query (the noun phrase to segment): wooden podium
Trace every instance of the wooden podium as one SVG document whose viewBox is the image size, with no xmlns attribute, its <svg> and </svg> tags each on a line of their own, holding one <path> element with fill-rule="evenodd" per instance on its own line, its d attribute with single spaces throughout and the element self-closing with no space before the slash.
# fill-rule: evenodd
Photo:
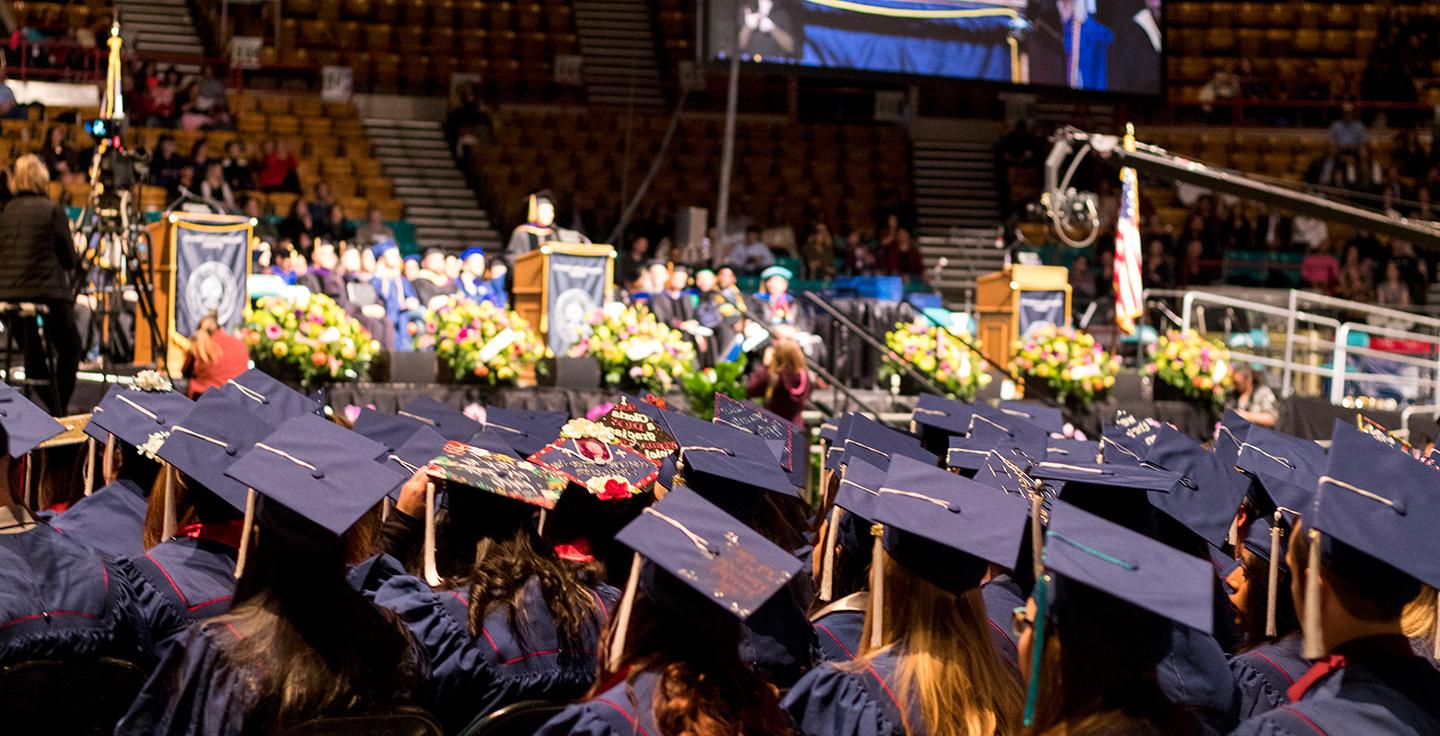
<svg viewBox="0 0 1440 736">
<path fill-rule="evenodd" d="M 186 297 L 184 285 L 179 287 L 180 292 L 177 296 L 177 250 L 179 230 L 183 227 L 190 231 L 221 234 L 244 230 L 244 256 L 238 256 L 240 273 L 234 273 L 238 264 L 232 263 L 230 270 L 239 283 L 231 284 L 240 307 L 223 327 L 232 332 L 243 322 L 243 307 L 248 302 L 247 283 L 252 227 L 249 217 L 226 215 L 178 212 L 146 226 L 150 237 L 150 272 L 152 301 L 155 309 L 157 326 L 161 332 L 165 356 L 153 355 L 150 327 L 137 308 L 135 328 L 134 363 L 163 365 L 172 377 L 179 377 L 189 345 L 188 325 L 177 324 L 177 301 Z"/>
<path fill-rule="evenodd" d="M 535 327 L 550 348 L 559 356 L 573 343 L 577 327 L 583 324 L 590 311 L 603 305 L 609 298 L 613 280 L 615 249 L 609 245 L 550 242 L 536 250 L 516 257 L 513 265 L 512 308 Z"/>
<path fill-rule="evenodd" d="M 976 306 L 979 337 L 985 357 L 1007 366 L 1014 352 L 1014 342 L 1039 323 L 1048 321 L 1063 327 L 1069 323 L 1071 304 L 1071 289 L 1068 279 L 1068 269 L 1064 267 L 1013 264 L 1000 271 L 984 274 L 977 278 Z"/>
</svg>

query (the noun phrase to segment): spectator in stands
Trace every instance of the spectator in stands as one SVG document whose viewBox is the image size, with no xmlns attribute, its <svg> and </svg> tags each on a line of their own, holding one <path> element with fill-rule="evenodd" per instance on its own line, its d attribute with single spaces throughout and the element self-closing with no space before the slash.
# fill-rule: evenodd
<svg viewBox="0 0 1440 736">
<path fill-rule="evenodd" d="M 762 397 L 765 408 L 798 425 L 802 423 L 802 414 L 806 407 L 812 387 L 803 352 L 795 339 L 781 338 L 765 350 L 762 363 L 750 377 L 746 392 L 749 397 Z"/>
<path fill-rule="evenodd" d="M 200 94 L 200 85 L 198 80 L 192 80 L 181 88 L 174 99 L 178 116 L 178 127 L 184 130 L 192 131 L 210 130 L 214 121 L 205 110 L 201 109 Z"/>
<path fill-rule="evenodd" d="M 279 242 L 280 236 L 276 227 L 264 213 L 261 198 L 253 195 L 245 197 L 243 204 L 243 213 L 253 219 L 256 223 L 252 231 L 253 237 L 260 241 L 273 244 Z"/>
<path fill-rule="evenodd" d="M 645 235 L 636 235 L 632 237 L 629 247 L 619 258 L 616 270 L 616 279 L 620 286 L 627 289 L 636 282 L 639 278 L 649 257 L 649 242 Z"/>
<path fill-rule="evenodd" d="M 1183 288 L 1202 284 L 1208 281 L 1204 276 L 1203 260 L 1205 255 L 1203 243 L 1198 239 L 1191 239 L 1187 241 L 1183 241 L 1182 258 L 1179 270 L 1179 285 Z"/>
<path fill-rule="evenodd" d="M 894 250 L 881 254 L 891 259 L 883 264 L 882 270 L 886 273 L 902 276 L 908 281 L 923 281 L 925 277 L 925 267 L 923 257 L 919 248 L 914 245 L 913 239 L 908 229 L 902 228 L 897 231 Z"/>
<path fill-rule="evenodd" d="M 335 245 L 328 243 L 318 243 L 313 250 L 313 265 L 307 268 L 306 273 L 297 279 L 297 283 L 314 293 L 327 295 L 343 305 L 344 293 L 344 279 L 338 271 L 339 259 Z"/>
<path fill-rule="evenodd" d="M 1369 303 L 1374 297 L 1373 263 L 1364 257 L 1360 246 L 1352 242 L 1346 246 L 1343 261 L 1339 273 L 1337 291 L 1340 298 Z"/>
<path fill-rule="evenodd" d="M 196 140 L 192 147 L 190 154 L 190 162 L 191 166 L 195 171 L 198 178 L 203 178 L 206 174 L 208 167 L 213 160 L 213 155 L 209 147 L 209 141 L 205 138 L 201 138 Z"/>
<path fill-rule="evenodd" d="M 322 231 L 311 215 L 312 210 L 303 200 L 297 199 L 291 208 L 290 214 L 281 223 L 278 230 L 281 238 L 289 242 L 295 247 L 307 252 L 311 249 L 313 239 Z"/>
<path fill-rule="evenodd" d="M 149 184 L 166 188 L 168 197 L 173 198 L 179 183 L 181 169 L 189 168 L 189 161 L 179 153 L 173 136 L 163 133 L 159 138 L 149 165 Z"/>
<path fill-rule="evenodd" d="M 311 218 L 318 223 L 323 223 L 328 221 L 331 209 L 336 203 L 333 193 L 328 182 L 321 180 L 314 185 L 312 192 L 312 197 L 308 206 L 310 210 Z"/>
<path fill-rule="evenodd" d="M 464 161 L 476 147 L 489 144 L 493 138 L 491 117 L 488 109 L 481 99 L 473 84 L 464 84 L 460 86 L 456 103 L 448 112 L 444 125 L 444 133 L 456 156 Z"/>
<path fill-rule="evenodd" d="M 67 128 L 60 126 L 52 126 L 45 132 L 45 142 L 39 151 L 42 162 L 46 165 L 51 181 L 59 181 L 67 184 L 79 178 L 81 169 L 78 153 L 66 140 Z"/>
<path fill-rule="evenodd" d="M 226 103 L 226 93 L 224 81 L 216 76 L 215 65 L 207 64 L 203 66 L 201 76 L 197 82 L 197 94 L 194 102 L 197 109 L 213 116 L 217 110 L 223 109 Z"/>
<path fill-rule="evenodd" d="M 272 262 L 267 273 L 279 277 L 288 285 L 296 285 L 297 277 L 293 261 L 295 254 L 293 250 L 282 245 L 272 251 Z"/>
<path fill-rule="evenodd" d="M 1396 164 L 1399 175 L 1405 180 L 1408 187 L 1413 190 L 1425 177 L 1429 169 L 1431 153 L 1425 147 L 1412 126 L 1397 132 L 1391 154 L 1392 161 Z"/>
<path fill-rule="evenodd" d="M 1353 152 L 1369 142 L 1369 134 L 1364 123 L 1356 117 L 1355 103 L 1347 101 L 1342 105 L 1340 118 L 1332 122 L 1327 129 L 1327 135 L 1331 143 L 1343 152 Z"/>
<path fill-rule="evenodd" d="M 437 248 L 430 248 L 425 251 L 418 273 L 411 281 L 414 290 L 419 303 L 424 307 L 436 306 L 446 298 L 458 292 L 458 286 L 446 275 L 445 253 Z"/>
<path fill-rule="evenodd" d="M 1313 245 L 1322 243 L 1328 240 L 1328 227 L 1324 220 L 1303 215 L 1293 218 L 1291 229 L 1290 250 L 1295 251 L 1302 251 Z"/>
<path fill-rule="evenodd" d="M 261 158 L 256 174 L 256 181 L 261 190 L 267 192 L 300 192 L 297 174 L 298 163 L 293 153 L 288 150 L 288 144 L 278 144 L 274 139 L 267 139 L 261 143 Z"/>
<path fill-rule="evenodd" d="M 1148 251 L 1143 258 L 1144 276 L 1143 281 L 1146 286 L 1153 288 L 1167 288 L 1174 284 L 1175 274 L 1173 263 L 1162 239 L 1154 238 L 1149 243 Z"/>
<path fill-rule="evenodd" d="M 247 370 L 249 359 L 248 348 L 243 340 L 225 331 L 220 325 L 216 314 L 212 312 L 202 318 L 196 332 L 191 338 L 182 369 L 182 376 L 188 379 L 187 395 L 196 399 L 208 389 L 223 385 Z"/>
<path fill-rule="evenodd" d="M 226 144 L 223 164 L 224 178 L 233 191 L 240 192 L 251 191 L 257 188 L 254 174 L 246 156 L 245 144 L 237 139 Z"/>
<path fill-rule="evenodd" d="M 875 270 L 875 258 L 874 241 L 861 231 L 857 229 L 851 231 L 845 240 L 844 259 L 844 268 L 846 273 L 852 275 L 863 275 L 871 273 Z"/>
<path fill-rule="evenodd" d="M 833 278 L 835 273 L 835 255 L 837 248 L 836 239 L 825 222 L 819 221 L 815 223 L 813 231 L 805 241 L 802 252 L 807 277 L 820 280 Z"/>
<path fill-rule="evenodd" d="M 1418 305 L 1424 303 L 1425 288 L 1429 281 L 1428 274 L 1428 266 L 1425 260 L 1419 258 L 1410 242 L 1402 240 L 1394 240 L 1390 242 L 1388 262 L 1397 264 L 1403 280 L 1409 287 L 1412 304 Z"/>
<path fill-rule="evenodd" d="M 25 119 L 28 113 L 27 106 L 19 104 L 13 89 L 8 83 L 8 77 L 4 65 L 0 65 L 0 119 Z"/>
<path fill-rule="evenodd" d="M 366 223 L 360 227 L 352 241 L 362 247 L 370 247 L 384 240 L 395 240 L 395 232 L 385 224 L 382 213 L 379 208 L 372 206 L 368 209 Z"/>
<path fill-rule="evenodd" d="M 1263 372 L 1246 363 L 1236 363 L 1233 372 L 1233 381 L 1235 392 L 1229 403 L 1230 407 L 1245 420 L 1263 427 L 1272 428 L 1278 423 L 1278 400 L 1275 394 L 1265 383 Z"/>
<path fill-rule="evenodd" d="M 168 127 L 173 124 L 176 114 L 176 97 L 180 84 L 180 77 L 178 72 L 172 68 L 165 71 L 156 84 L 149 89 L 148 98 L 145 107 L 149 113 L 149 117 L 146 121 L 146 125 L 150 127 Z"/>
<path fill-rule="evenodd" d="M 233 191 L 224 176 L 224 165 L 218 161 L 211 161 L 206 167 L 205 176 L 200 185 L 200 195 L 222 206 L 227 210 L 234 210 L 237 206 Z"/>
<path fill-rule="evenodd" d="M 728 260 L 729 264 L 741 272 L 748 274 L 755 274 L 775 264 L 774 256 L 769 247 L 760 239 L 761 231 L 758 226 L 750 225 L 745 230 L 744 242 L 732 250 Z"/>
<path fill-rule="evenodd" d="M 355 242 L 357 230 L 347 217 L 342 206 L 338 204 L 332 204 L 329 208 L 326 218 L 323 222 L 317 223 L 317 227 L 321 230 L 320 236 L 333 242 L 342 243 L 350 243 Z"/>
<path fill-rule="evenodd" d="M 389 331 L 379 337 L 388 350 L 411 350 L 411 339 L 407 329 L 409 323 L 418 317 L 421 306 L 411 282 L 403 275 L 404 262 L 396 245 L 392 241 L 375 246 L 371 249 L 376 261 L 374 274 L 371 279 L 371 284 L 384 309 L 384 316 Z"/>
<path fill-rule="evenodd" d="M 1301 263 L 1301 277 L 1311 289 L 1327 294 L 1334 294 L 1338 286 L 1340 275 L 1340 265 L 1338 259 L 1333 255 L 1328 240 L 1311 245 Z"/>
<path fill-rule="evenodd" d="M 1236 99 L 1240 94 L 1240 81 L 1234 70 L 1233 64 L 1225 61 L 1216 70 L 1212 77 L 1196 93 L 1202 109 L 1214 122 L 1223 122 L 1229 118 L 1231 112 L 1227 106 L 1216 107 L 1215 103 Z"/>
<path fill-rule="evenodd" d="M 1385 263 L 1384 278 L 1376 289 L 1375 303 L 1380 306 L 1404 309 L 1412 305 L 1410 285 L 1406 284 L 1398 262 L 1393 259 Z"/>
<path fill-rule="evenodd" d="M 1072 301 L 1077 312 L 1083 312 L 1089 304 L 1095 300 L 1096 294 L 1096 275 L 1090 265 L 1089 257 L 1083 253 L 1079 253 L 1072 261 L 1069 272 L 1069 280 L 1072 290 Z"/>
</svg>

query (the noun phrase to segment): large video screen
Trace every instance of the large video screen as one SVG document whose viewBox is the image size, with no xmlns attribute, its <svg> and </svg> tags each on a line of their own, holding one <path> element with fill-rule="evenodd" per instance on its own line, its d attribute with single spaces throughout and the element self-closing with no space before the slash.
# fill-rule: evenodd
<svg viewBox="0 0 1440 736">
<path fill-rule="evenodd" d="M 704 52 L 711 59 L 727 59 L 736 52 L 746 61 L 788 64 L 814 68 L 979 80 L 1151 95 L 1161 93 L 1163 32 L 1161 0 L 711 0 L 705 13 Z"/>
</svg>

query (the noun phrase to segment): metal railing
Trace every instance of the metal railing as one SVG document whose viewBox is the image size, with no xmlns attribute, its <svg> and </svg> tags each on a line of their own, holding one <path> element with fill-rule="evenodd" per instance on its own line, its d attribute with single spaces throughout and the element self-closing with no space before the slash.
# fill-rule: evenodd
<svg viewBox="0 0 1440 736">
<path fill-rule="evenodd" d="M 1300 310 L 1292 303 L 1289 308 L 1205 292 L 1189 291 L 1182 297 L 1181 330 L 1196 328 L 1201 333 L 1209 332 L 1203 308 L 1209 306 L 1240 310 L 1272 317 L 1283 320 L 1285 325 L 1282 357 L 1243 350 L 1231 345 L 1231 357 L 1281 370 L 1280 388 L 1283 396 L 1294 395 L 1295 373 L 1302 373 L 1327 377 L 1334 381 L 1334 367 L 1316 366 L 1296 359 L 1297 349 L 1312 355 L 1333 350 L 1341 323 L 1338 319 Z M 1304 326 L 1313 331 L 1329 332 L 1330 339 L 1296 334 Z"/>
</svg>

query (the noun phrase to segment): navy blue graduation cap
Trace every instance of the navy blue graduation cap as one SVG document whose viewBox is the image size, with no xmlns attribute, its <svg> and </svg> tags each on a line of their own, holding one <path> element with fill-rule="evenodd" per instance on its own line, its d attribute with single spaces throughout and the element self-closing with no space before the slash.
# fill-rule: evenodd
<svg viewBox="0 0 1440 736">
<path fill-rule="evenodd" d="M 171 424 L 179 421 L 193 408 L 194 402 L 184 395 L 173 391 L 145 391 L 117 384 L 112 386 L 100 403 L 96 406 L 85 429 L 87 435 L 99 441 L 105 441 L 107 433 L 130 445 L 137 447 L 145 445 L 152 435 L 167 433 Z"/>
<path fill-rule="evenodd" d="M 1252 423 L 1243 418 L 1232 409 L 1227 409 L 1223 415 L 1221 420 L 1216 426 L 1212 446 L 1217 455 L 1229 465 L 1234 466 L 1238 458 L 1241 446 L 1245 441 Z"/>
<path fill-rule="evenodd" d="M 1106 464 L 1064 463 L 1047 460 L 1032 467 L 1029 472 L 1031 477 L 1045 481 L 1064 481 L 1059 493 L 1059 498 L 1090 512 L 1135 529 L 1150 529 L 1153 525 L 1153 497 L 1157 494 L 1169 493 L 1181 481 L 1179 474 L 1147 466 Z"/>
<path fill-rule="evenodd" d="M 419 395 L 410 401 L 398 412 L 400 416 L 412 419 L 429 426 L 446 439 L 465 442 L 480 428 L 480 424 L 468 417 L 462 412 L 427 395 Z"/>
<path fill-rule="evenodd" d="M 242 404 L 243 400 L 222 392 L 206 391 L 186 415 L 176 419 L 168 429 L 169 435 L 156 453 L 159 458 L 168 463 L 238 510 L 245 510 L 248 494 L 246 485 L 228 476 L 226 472 L 236 460 L 273 432 L 274 428 Z"/>
<path fill-rule="evenodd" d="M 1043 565 L 1046 570 L 1095 589 L 1157 615 L 1208 634 L 1213 630 L 1213 568 L 1210 561 L 1197 558 L 1061 500 L 1052 505 L 1049 525 L 1044 535 Z"/>
<path fill-rule="evenodd" d="M 840 427 L 840 423 L 843 421 L 845 414 L 840 417 L 823 421 L 818 430 L 818 436 L 821 441 L 828 443 L 833 443 L 839 433 Z"/>
<path fill-rule="evenodd" d="M 1074 462 L 1093 463 L 1097 462 L 1100 451 L 1100 444 L 1096 441 L 1067 438 L 1058 438 L 1052 437 L 1047 440 L 1046 459 L 1062 462 Z"/>
<path fill-rule="evenodd" d="M 1219 546 L 1225 543 L 1228 531 L 1249 485 L 1248 478 L 1185 434 L 1166 424 L 1156 427 L 1145 455 L 1146 463 L 1181 475 L 1181 481 L 1167 492 L 1159 492 L 1149 495 L 1152 504 L 1212 545 Z"/>
<path fill-rule="evenodd" d="M 290 418 L 237 459 L 225 473 L 229 477 L 313 523 L 332 535 L 339 537 L 392 490 L 406 480 L 407 475 L 377 464 L 374 459 L 387 450 L 384 446 L 309 413 Z"/>
<path fill-rule="evenodd" d="M 14 388 L 0 382 L 0 429 L 4 434 L 6 454 L 15 459 L 21 458 L 43 442 L 62 434 L 65 430 L 64 426 Z"/>
<path fill-rule="evenodd" d="M 319 415 L 322 411 L 321 405 L 313 399 L 302 394 L 259 369 L 250 369 L 218 388 L 221 392 L 238 399 L 270 425 L 278 426 L 293 417 L 306 414 Z"/>
<path fill-rule="evenodd" d="M 850 423 L 849 430 L 844 439 L 842 453 L 838 460 L 836 467 L 847 462 L 852 458 L 858 458 L 880 467 L 886 467 L 892 456 L 904 456 L 938 466 L 938 458 L 923 448 L 918 439 L 861 416 L 856 416 Z"/>
<path fill-rule="evenodd" d="M 1058 408 L 1032 402 L 1020 401 L 1000 401 L 1000 410 L 1008 415 L 1021 418 L 1039 427 L 1046 433 L 1058 434 L 1063 433 L 1065 421 L 1063 412 Z"/>
<path fill-rule="evenodd" d="M 466 443 L 472 446 L 481 448 L 494 453 L 504 454 L 519 459 L 524 459 L 510 443 L 505 434 L 498 430 L 487 428 L 483 428 L 471 436 Z"/>
<path fill-rule="evenodd" d="M 447 443 L 451 442 L 430 427 L 421 426 L 402 444 L 384 453 L 379 460 L 380 463 L 408 477 L 427 465 L 435 458 L 443 454 Z"/>
<path fill-rule="evenodd" d="M 741 489 L 757 490 L 798 497 L 795 486 L 780 468 L 768 445 L 758 436 L 726 426 L 709 423 L 681 415 L 675 415 L 670 418 L 670 429 L 680 446 L 680 463 L 677 467 L 686 484 L 743 519 L 759 497 L 755 494 L 742 494 L 751 498 L 734 498 Z"/>
<path fill-rule="evenodd" d="M 1101 450 L 1105 463 L 1116 464 L 1137 465 L 1141 463 L 1144 456 L 1145 440 L 1154 430 L 1155 424 L 1146 419 L 1136 417 L 1123 410 L 1117 410 L 1114 423 L 1107 423 L 1102 428 Z"/>
<path fill-rule="evenodd" d="M 847 465 L 840 481 L 835 500 L 835 504 L 845 511 L 867 520 L 872 519 L 880 488 L 884 485 L 887 470 L 858 459 Z"/>
<path fill-rule="evenodd" d="M 1049 501 L 1057 497 L 1066 485 L 1063 481 L 1053 480 L 1040 480 L 1031 476 L 1028 470 L 1033 466 L 1004 457 L 1000 454 L 992 452 L 986 458 L 973 477 L 975 481 L 1000 490 L 1014 496 L 1029 507 L 1032 491 L 1038 489 L 1042 499 L 1042 508 L 1048 506 Z"/>
<path fill-rule="evenodd" d="M 880 488 L 884 485 L 886 470 L 870 464 L 863 460 L 857 459 L 847 464 L 840 479 L 827 523 L 820 564 L 819 596 L 821 600 L 833 600 L 834 555 L 837 544 L 848 553 L 857 555 L 865 552 L 870 542 L 869 528 L 874 514 Z"/>
<path fill-rule="evenodd" d="M 419 420 L 409 417 L 386 414 L 364 407 L 352 427 L 352 431 L 362 436 L 382 444 L 392 451 L 406 443 L 414 434 L 427 425 Z"/>
<path fill-rule="evenodd" d="M 966 435 L 969 430 L 971 416 L 976 410 L 976 404 L 962 402 L 929 394 L 921 394 L 912 413 L 910 427 L 911 433 L 919 435 L 925 447 L 933 452 L 943 450 L 950 437 Z"/>
<path fill-rule="evenodd" d="M 995 415 L 977 412 L 972 418 L 969 439 L 972 447 L 992 444 L 998 449 L 1017 451 L 1023 456 L 1038 461 L 1044 459 L 1048 452 L 1049 438 L 1044 430 L 1027 420 L 1007 415 Z"/>
<path fill-rule="evenodd" d="M 778 459 L 783 470 L 790 474 L 794 469 L 798 429 L 795 424 L 751 402 L 743 402 L 717 392 L 714 398 L 714 423 L 726 425 L 758 436 L 772 443 L 779 443 Z"/>
<path fill-rule="evenodd" d="M 1262 503 L 1262 511 L 1269 513 L 1275 507 L 1285 507 L 1298 511 L 1303 511 L 1326 464 L 1326 451 L 1313 441 L 1287 435 L 1257 426 L 1251 426 L 1246 432 L 1246 438 L 1240 447 L 1236 460 L 1236 467 L 1255 479 L 1269 504 Z"/>
<path fill-rule="evenodd" d="M 539 451 L 559 436 L 561 429 L 569 418 L 565 415 L 553 412 L 541 412 L 490 406 L 486 406 L 485 428 L 496 431 L 521 457 L 527 457 Z"/>
</svg>

